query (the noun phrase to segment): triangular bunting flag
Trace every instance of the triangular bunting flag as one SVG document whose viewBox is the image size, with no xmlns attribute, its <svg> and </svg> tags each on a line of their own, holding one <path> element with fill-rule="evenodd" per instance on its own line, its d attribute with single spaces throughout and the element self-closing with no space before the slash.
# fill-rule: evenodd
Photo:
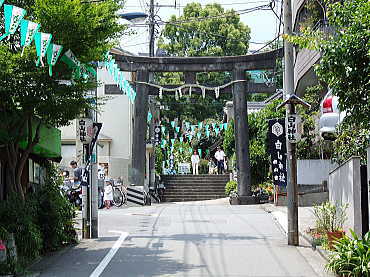
<svg viewBox="0 0 370 277">
<path fill-rule="evenodd" d="M 47 51 L 47 59 L 49 66 L 49 72 L 50 78 L 52 75 L 52 67 L 55 66 L 56 63 L 60 55 L 63 48 L 61 45 L 58 45 L 51 43 L 50 44 Z"/>
<path fill-rule="evenodd" d="M 38 59 L 36 62 L 36 66 L 37 66 L 41 63 L 42 66 L 44 66 L 43 59 L 46 56 L 49 45 L 51 43 L 52 35 L 47 33 L 37 32 L 35 35 L 35 42 Z"/>
<path fill-rule="evenodd" d="M 5 30 L 5 33 L 0 37 L 0 41 L 9 36 L 15 33 L 18 28 L 21 21 L 26 14 L 26 10 L 23 9 L 12 5 L 9 5 L 5 4 L 4 7 Z"/>
<path fill-rule="evenodd" d="M 31 44 L 34 38 L 40 27 L 40 24 L 26 20 L 22 19 L 21 22 L 21 26 L 20 30 L 21 36 L 21 40 L 22 52 L 21 56 L 23 56 L 24 49 Z"/>
</svg>

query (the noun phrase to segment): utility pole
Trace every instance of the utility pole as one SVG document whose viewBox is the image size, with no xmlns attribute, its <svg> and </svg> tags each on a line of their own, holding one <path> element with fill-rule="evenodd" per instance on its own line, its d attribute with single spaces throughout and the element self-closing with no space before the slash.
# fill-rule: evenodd
<svg viewBox="0 0 370 277">
<path fill-rule="evenodd" d="M 298 226 L 298 197 L 297 174 L 297 169 L 295 153 L 296 151 L 296 144 L 287 141 L 287 166 L 288 178 L 287 182 L 288 212 L 288 245 L 299 245 Z M 287 94 L 294 94 L 294 74 L 293 51 L 293 45 L 288 41 L 284 39 L 284 66 L 285 64 L 284 73 L 284 100 L 286 99 Z M 283 1 L 284 23 L 284 35 L 292 35 L 292 15 L 291 0 Z M 294 104 L 287 104 L 287 117 L 291 114 L 295 114 L 295 109 Z"/>
</svg>

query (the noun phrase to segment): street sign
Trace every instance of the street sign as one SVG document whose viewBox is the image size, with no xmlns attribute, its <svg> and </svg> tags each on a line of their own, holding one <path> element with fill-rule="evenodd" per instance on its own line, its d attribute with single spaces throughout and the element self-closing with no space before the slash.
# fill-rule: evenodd
<svg viewBox="0 0 370 277">
<path fill-rule="evenodd" d="M 286 118 L 286 137 L 290 143 L 297 143 L 301 138 L 300 127 L 301 119 L 299 115 L 295 114 L 289 114 Z"/>
<path fill-rule="evenodd" d="M 93 140 L 94 136 L 94 131 L 93 120 L 89 118 L 82 118 L 78 120 L 77 136 L 83 144 L 88 144 Z"/>
<path fill-rule="evenodd" d="M 268 132 L 269 144 L 269 151 L 271 155 L 272 167 L 273 183 L 277 186 L 287 186 L 286 154 L 286 142 L 284 126 L 284 119 L 273 119 L 268 122 L 269 128 Z"/>
</svg>

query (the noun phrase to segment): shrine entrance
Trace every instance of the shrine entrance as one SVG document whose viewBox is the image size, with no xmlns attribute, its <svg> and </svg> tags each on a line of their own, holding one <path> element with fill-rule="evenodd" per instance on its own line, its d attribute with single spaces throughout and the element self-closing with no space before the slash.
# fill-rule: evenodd
<svg viewBox="0 0 370 277">
<path fill-rule="evenodd" d="M 251 204 L 255 201 L 252 196 L 249 151 L 249 134 L 246 93 L 271 92 L 275 92 L 275 87 L 262 84 L 251 83 L 246 80 L 246 71 L 257 70 L 270 70 L 275 68 L 276 59 L 282 56 L 282 49 L 274 51 L 251 55 L 237 56 L 213 57 L 143 57 L 137 56 L 115 55 L 115 60 L 121 71 L 132 72 L 136 72 L 136 89 L 137 93 L 135 102 L 134 115 L 134 126 L 132 156 L 132 169 L 135 173 L 132 180 L 134 184 L 140 185 L 144 185 L 146 150 L 146 140 L 148 105 L 149 95 L 159 95 L 163 92 L 159 86 L 153 83 L 149 83 L 149 73 L 162 72 L 184 72 L 186 85 L 192 88 L 192 93 L 198 93 L 203 94 L 211 92 L 196 84 L 195 74 L 198 72 L 232 72 L 232 81 L 216 90 L 216 94 L 232 93 L 233 99 L 235 126 L 234 125 L 238 190 L 239 199 L 241 204 Z M 176 86 L 181 89 L 184 85 Z M 175 90 L 174 94 L 179 92 Z M 172 85 L 171 88 L 177 87 Z"/>
</svg>

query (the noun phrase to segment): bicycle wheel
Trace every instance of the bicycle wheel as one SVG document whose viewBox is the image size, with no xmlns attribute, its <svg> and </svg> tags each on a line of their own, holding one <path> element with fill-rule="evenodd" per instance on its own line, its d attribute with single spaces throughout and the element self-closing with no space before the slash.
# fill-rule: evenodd
<svg viewBox="0 0 370 277">
<path fill-rule="evenodd" d="M 124 201 L 124 196 L 122 192 L 119 188 L 114 188 L 113 193 L 113 202 L 114 206 L 119 207 L 123 205 Z"/>
</svg>

